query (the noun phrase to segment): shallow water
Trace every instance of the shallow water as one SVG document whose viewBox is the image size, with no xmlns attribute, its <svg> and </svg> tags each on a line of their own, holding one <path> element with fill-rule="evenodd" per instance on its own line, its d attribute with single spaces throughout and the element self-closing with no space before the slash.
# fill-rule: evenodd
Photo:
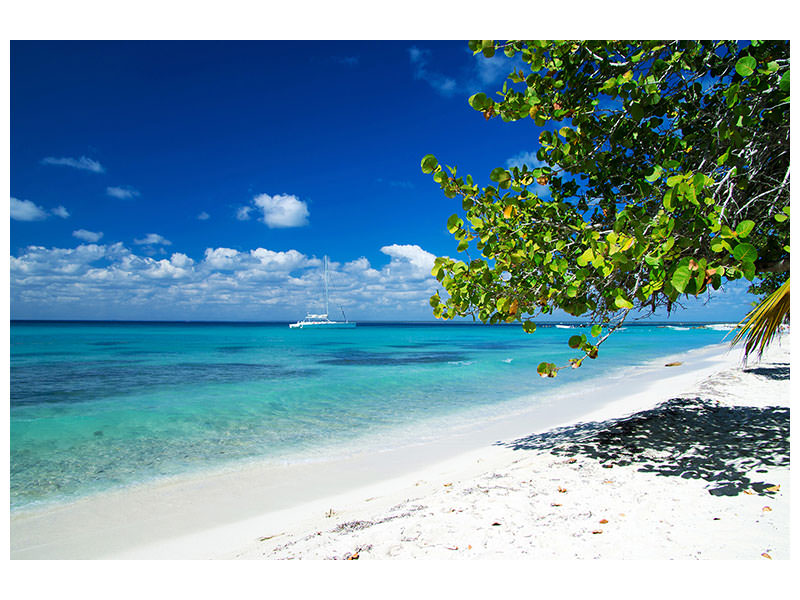
<svg viewBox="0 0 800 600">
<path fill-rule="evenodd" d="M 518 327 L 439 324 L 361 324 L 353 330 L 291 330 L 284 324 L 243 324 L 12 322 L 11 327 L 11 508 L 69 499 L 151 479 L 256 460 L 280 463 L 323 460 L 366 448 L 375 451 L 396 447 L 414 439 L 442 437 L 447 430 L 527 403 L 546 402 L 563 387 L 595 377 L 612 377 L 658 357 L 721 342 L 725 330 L 682 326 L 630 326 L 611 337 L 601 349 L 600 358 L 552 379 L 540 379 L 535 370 L 543 359 L 561 364 L 574 354 L 566 344 L 568 336 L 589 330 L 542 327 L 529 336 Z"/>
</svg>

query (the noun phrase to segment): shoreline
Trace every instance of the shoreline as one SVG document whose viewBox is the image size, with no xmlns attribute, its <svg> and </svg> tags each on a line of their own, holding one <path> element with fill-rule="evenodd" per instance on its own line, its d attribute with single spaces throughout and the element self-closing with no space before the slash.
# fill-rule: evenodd
<svg viewBox="0 0 800 600">
<path fill-rule="evenodd" d="M 714 345 L 679 355 L 686 361 L 682 366 L 665 369 L 656 365 L 677 356 L 659 358 L 634 376 L 639 388 L 632 394 L 620 394 L 621 390 L 632 387 L 626 375 L 605 384 L 590 410 L 573 406 L 552 413 L 553 406 L 543 406 L 527 415 L 527 420 L 513 414 L 466 430 L 435 446 L 421 444 L 365 457 L 361 456 L 328 463 L 293 465 L 289 468 L 253 466 L 167 481 L 90 497 L 64 505 L 38 510 L 23 510 L 11 515 L 11 558 L 207 558 L 252 557 L 245 548 L 255 540 L 271 536 L 270 531 L 285 529 L 290 522 L 298 532 L 317 523 L 330 524 L 339 506 L 377 507 L 382 499 L 429 489 L 421 482 L 448 476 L 452 479 L 475 477 L 486 465 L 505 464 L 509 458 L 509 449 L 492 444 L 584 421 L 618 417 L 649 408 L 721 370 L 736 366 L 739 358 L 727 352 L 727 345 Z M 549 423 L 542 424 L 541 413 L 549 411 Z"/>
</svg>

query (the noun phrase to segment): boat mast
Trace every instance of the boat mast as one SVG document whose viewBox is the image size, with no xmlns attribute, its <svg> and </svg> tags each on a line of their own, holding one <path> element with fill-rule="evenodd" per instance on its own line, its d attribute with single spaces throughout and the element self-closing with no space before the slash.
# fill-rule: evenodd
<svg viewBox="0 0 800 600">
<path fill-rule="evenodd" d="M 325 254 L 323 261 L 323 278 L 324 284 L 325 306 L 325 311 L 326 317 L 329 313 L 328 298 L 328 258 Z"/>
</svg>

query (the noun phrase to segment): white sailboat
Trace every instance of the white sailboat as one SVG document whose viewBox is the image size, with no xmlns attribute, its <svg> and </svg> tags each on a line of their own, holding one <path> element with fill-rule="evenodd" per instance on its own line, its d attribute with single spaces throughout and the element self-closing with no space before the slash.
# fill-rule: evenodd
<svg viewBox="0 0 800 600">
<path fill-rule="evenodd" d="M 329 307 L 328 286 L 328 257 L 324 255 L 323 262 L 323 280 L 325 303 L 325 314 L 314 314 L 308 313 L 305 318 L 295 323 L 291 323 L 289 327 L 295 329 L 302 329 L 306 328 L 317 329 L 340 328 L 355 328 L 357 323 L 348 321 L 341 306 L 340 307 L 345 321 L 334 321 L 328 318 Z"/>
</svg>

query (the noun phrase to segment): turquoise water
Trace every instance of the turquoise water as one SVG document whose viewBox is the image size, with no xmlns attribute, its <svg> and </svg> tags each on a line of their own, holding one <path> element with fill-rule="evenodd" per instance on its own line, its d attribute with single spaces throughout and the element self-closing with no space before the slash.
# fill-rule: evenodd
<svg viewBox="0 0 800 600">
<path fill-rule="evenodd" d="M 368 446 L 376 450 L 400 446 L 419 431 L 438 436 L 446 435 L 442 428 L 501 411 L 515 401 L 535 402 L 562 386 L 645 363 L 657 357 L 721 342 L 726 331 L 685 327 L 630 326 L 611 337 L 602 348 L 599 359 L 551 379 L 540 379 L 535 368 L 543 360 L 561 363 L 574 354 L 565 343 L 570 335 L 586 330 L 540 327 L 534 335 L 524 334 L 519 327 L 436 324 L 361 324 L 353 330 L 291 330 L 284 324 L 234 324 L 15 322 L 11 324 L 10 414 L 11 504 L 14 509 L 44 502 L 58 502 L 133 483 L 254 460 L 285 462 L 323 460 Z"/>
</svg>

